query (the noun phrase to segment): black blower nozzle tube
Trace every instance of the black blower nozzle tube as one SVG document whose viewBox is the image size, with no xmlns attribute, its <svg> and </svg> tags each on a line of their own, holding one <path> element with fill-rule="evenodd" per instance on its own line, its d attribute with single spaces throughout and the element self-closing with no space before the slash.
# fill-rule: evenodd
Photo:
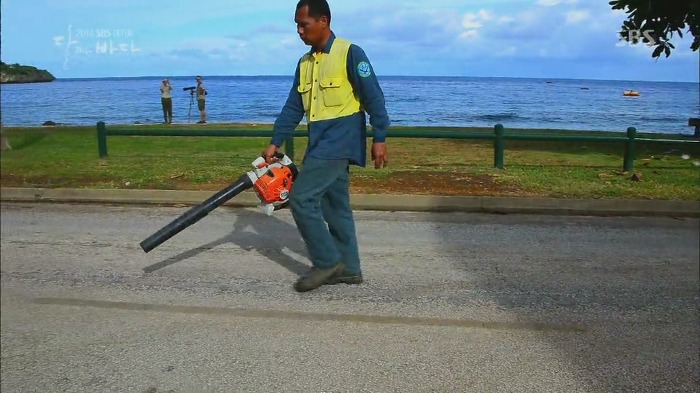
<svg viewBox="0 0 700 393">
<path fill-rule="evenodd" d="M 202 219 L 215 209 L 243 191 L 252 187 L 254 182 L 246 175 L 241 176 L 238 180 L 215 194 L 205 201 L 182 214 L 182 215 L 147 238 L 140 243 L 141 248 L 147 253 L 155 248 L 186 228 Z"/>
</svg>

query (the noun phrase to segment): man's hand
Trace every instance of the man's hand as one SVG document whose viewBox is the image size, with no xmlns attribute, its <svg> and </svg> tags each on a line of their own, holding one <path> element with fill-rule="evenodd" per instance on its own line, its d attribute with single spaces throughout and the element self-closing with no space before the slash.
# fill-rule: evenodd
<svg viewBox="0 0 700 393">
<path fill-rule="evenodd" d="M 274 155 L 279 152 L 279 147 L 273 144 L 271 144 L 263 151 L 263 156 L 268 164 L 274 162 Z"/>
<path fill-rule="evenodd" d="M 378 168 L 386 167 L 388 163 L 388 155 L 385 141 L 380 143 L 373 143 L 372 148 L 372 159 L 375 163 L 375 169 L 380 169 Z"/>
</svg>

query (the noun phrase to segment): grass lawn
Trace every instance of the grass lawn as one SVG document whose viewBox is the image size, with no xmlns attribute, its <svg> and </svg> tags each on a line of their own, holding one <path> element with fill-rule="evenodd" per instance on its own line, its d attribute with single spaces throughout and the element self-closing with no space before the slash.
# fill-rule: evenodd
<svg viewBox="0 0 700 393">
<path fill-rule="evenodd" d="M 618 198 L 700 200 L 700 144 L 637 143 L 634 173 L 622 173 L 624 146 L 622 142 L 520 141 L 506 140 L 505 170 L 495 169 L 492 140 L 391 138 L 391 130 L 388 142 L 390 165 L 377 171 L 369 160 L 367 168 L 352 167 L 352 193 L 363 193 L 504 196 L 535 196 L 565 198 Z M 250 164 L 268 144 L 268 137 L 160 137 L 108 136 L 108 157 L 99 159 L 95 127 L 35 127 L 19 128 L 5 127 L 4 131 L 13 149 L 1 152 L 0 161 L 0 183 L 1 187 L 101 188 L 219 190 L 250 169 Z M 270 125 L 228 124 L 210 124 L 205 126 L 189 125 L 119 126 L 119 130 L 130 129 L 162 130 L 166 129 L 211 130 L 247 129 L 270 130 Z M 507 133 L 524 133 L 605 136 L 609 133 L 548 130 L 517 130 L 507 129 Z M 306 137 L 295 138 L 295 158 L 300 163 L 306 144 Z M 491 129 L 466 128 L 441 129 L 491 134 Z M 687 136 L 639 135 L 646 138 L 693 139 Z M 420 127 L 422 131 L 439 130 Z"/>
</svg>

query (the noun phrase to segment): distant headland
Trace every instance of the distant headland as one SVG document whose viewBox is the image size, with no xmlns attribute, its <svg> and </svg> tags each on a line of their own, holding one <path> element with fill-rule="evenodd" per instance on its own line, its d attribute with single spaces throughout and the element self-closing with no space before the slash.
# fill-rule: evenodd
<svg viewBox="0 0 700 393">
<path fill-rule="evenodd" d="M 50 82 L 56 79 L 55 78 L 48 70 L 38 69 L 33 66 L 14 64 L 7 64 L 3 62 L 0 62 L 0 83 L 4 84 L 17 83 L 31 83 Z"/>
</svg>

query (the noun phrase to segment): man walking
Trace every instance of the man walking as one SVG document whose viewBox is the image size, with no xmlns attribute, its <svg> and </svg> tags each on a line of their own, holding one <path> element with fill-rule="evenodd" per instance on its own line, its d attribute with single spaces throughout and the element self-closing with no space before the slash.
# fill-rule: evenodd
<svg viewBox="0 0 700 393">
<path fill-rule="evenodd" d="M 336 36 L 330 27 L 331 17 L 330 8 L 326 0 L 302 0 L 297 3 L 295 17 L 298 33 L 303 42 L 312 47 L 298 62 L 292 87 L 286 102 L 274 125 L 273 138 L 263 154 L 270 162 L 284 140 L 290 137 L 305 115 L 308 123 L 309 141 L 302 167 L 290 193 L 290 207 L 299 231 L 305 242 L 313 267 L 295 283 L 295 289 L 300 292 L 312 290 L 326 284 L 359 284 L 363 281 L 353 214 L 350 206 L 349 183 L 349 165 L 366 166 L 367 134 L 365 111 L 369 116 L 369 121 L 373 128 L 372 158 L 377 169 L 385 167 L 388 161 L 385 139 L 390 122 L 385 105 L 385 99 L 370 62 L 360 47 Z"/>
</svg>

